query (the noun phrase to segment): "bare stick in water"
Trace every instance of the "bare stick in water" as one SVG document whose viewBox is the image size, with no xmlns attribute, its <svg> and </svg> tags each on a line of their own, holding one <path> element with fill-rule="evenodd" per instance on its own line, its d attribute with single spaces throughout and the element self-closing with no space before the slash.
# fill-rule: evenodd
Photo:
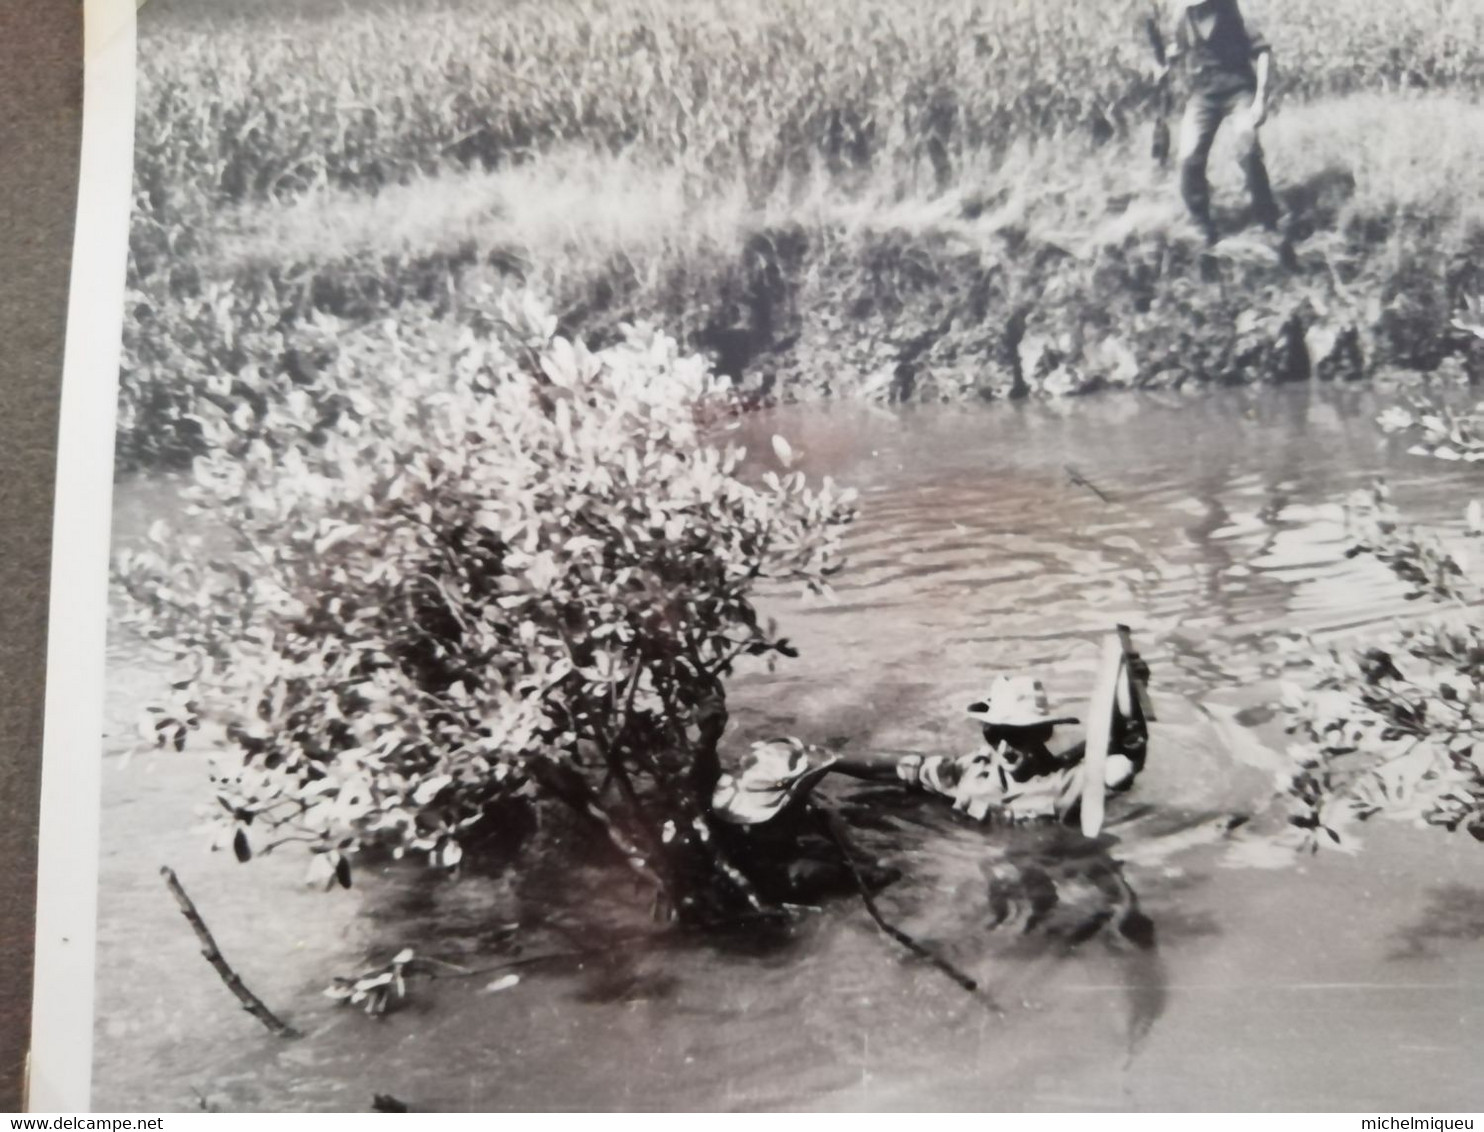
<svg viewBox="0 0 1484 1132">
<path fill-rule="evenodd" d="M 903 931 L 888 922 L 881 914 L 851 854 L 845 835 L 839 826 L 839 821 L 832 813 L 819 809 L 825 830 L 836 847 L 853 880 L 867 912 L 882 931 L 914 954 L 926 960 L 972 994 L 978 990 L 977 982 L 948 961 L 937 955 Z"/>
<path fill-rule="evenodd" d="M 212 935 L 197 909 L 183 888 L 173 870 L 167 866 L 161 868 L 160 873 L 169 889 L 202 945 L 202 954 L 218 974 L 227 987 L 241 1003 L 243 1008 L 277 1036 L 284 1038 L 300 1037 L 299 1033 L 280 1019 L 246 987 L 239 975 L 230 967 L 221 954 Z"/>
<path fill-rule="evenodd" d="M 1106 504 L 1112 502 L 1108 495 L 1084 476 L 1076 469 L 1070 465 L 1063 465 L 1068 473 L 1070 482 L 1076 486 L 1082 487 L 1090 491 Z"/>
</svg>

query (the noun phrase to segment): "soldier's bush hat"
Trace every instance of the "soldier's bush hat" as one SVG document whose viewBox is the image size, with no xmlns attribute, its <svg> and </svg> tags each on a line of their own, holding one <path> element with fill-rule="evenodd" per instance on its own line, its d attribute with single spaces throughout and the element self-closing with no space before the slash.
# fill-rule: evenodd
<svg viewBox="0 0 1484 1132">
<path fill-rule="evenodd" d="M 813 751 L 797 739 L 785 738 L 756 742 L 743 758 L 735 774 L 724 774 L 719 780 L 713 796 L 712 809 L 717 818 L 734 825 L 751 825 L 768 821 L 802 800 L 838 760 Z"/>
<path fill-rule="evenodd" d="M 1040 680 L 1024 676 L 999 676 L 983 698 L 969 705 L 967 715 L 985 724 L 1008 727 L 1027 727 L 1078 722 L 1077 717 L 1052 715 L 1049 705 L 1049 698 Z"/>
</svg>

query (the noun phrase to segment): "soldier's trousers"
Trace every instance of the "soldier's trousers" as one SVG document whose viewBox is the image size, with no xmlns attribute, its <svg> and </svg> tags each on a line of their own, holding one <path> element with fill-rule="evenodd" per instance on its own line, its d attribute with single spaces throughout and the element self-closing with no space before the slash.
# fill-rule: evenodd
<svg viewBox="0 0 1484 1132">
<path fill-rule="evenodd" d="M 1207 172 L 1209 157 L 1218 129 L 1229 117 L 1239 132 L 1237 140 L 1239 160 L 1244 171 L 1256 218 L 1263 226 L 1272 227 L 1278 222 L 1279 211 L 1272 189 L 1257 131 L 1250 121 L 1250 112 L 1255 93 L 1250 87 L 1226 91 L 1196 90 L 1192 92 L 1181 124 L 1179 150 L 1181 193 L 1193 219 L 1208 239 L 1215 240 L 1216 231 L 1211 214 L 1210 190 Z"/>
</svg>

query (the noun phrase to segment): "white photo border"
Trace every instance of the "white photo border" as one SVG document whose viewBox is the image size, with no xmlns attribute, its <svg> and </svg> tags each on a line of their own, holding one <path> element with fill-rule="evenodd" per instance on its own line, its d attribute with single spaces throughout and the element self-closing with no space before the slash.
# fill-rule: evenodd
<svg viewBox="0 0 1484 1132">
<path fill-rule="evenodd" d="M 104 682 L 115 424 L 131 201 L 135 95 L 135 0 L 84 0 L 84 116 L 61 395 L 50 595 L 38 867 L 35 971 L 27 1106 L 31 1111 L 80 1112 L 90 1108 Z"/>
</svg>

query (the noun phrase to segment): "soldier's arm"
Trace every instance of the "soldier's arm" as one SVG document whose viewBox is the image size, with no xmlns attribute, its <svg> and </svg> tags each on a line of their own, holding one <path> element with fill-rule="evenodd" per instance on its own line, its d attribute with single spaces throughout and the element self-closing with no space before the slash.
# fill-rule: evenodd
<svg viewBox="0 0 1484 1132">
<path fill-rule="evenodd" d="M 1168 7 L 1164 26 L 1166 31 L 1164 36 L 1166 60 L 1167 66 L 1173 66 L 1184 56 L 1188 49 L 1188 30 L 1184 5 L 1175 0 Z"/>
<path fill-rule="evenodd" d="M 1271 45 L 1262 32 L 1249 24 L 1246 29 L 1257 81 L 1254 108 L 1259 124 L 1265 115 L 1268 103 L 1273 66 L 1273 53 Z"/>
<path fill-rule="evenodd" d="M 921 756 L 905 753 L 877 751 L 841 753 L 833 769 L 850 777 L 872 781 L 891 780 L 899 777 L 901 764 L 914 761 L 921 763 Z"/>
<path fill-rule="evenodd" d="M 922 787 L 930 792 L 951 795 L 973 754 L 957 758 L 939 755 L 927 756 L 915 753 L 875 751 L 854 753 L 839 756 L 832 769 L 853 778 L 876 782 L 899 782 L 905 785 Z"/>
<path fill-rule="evenodd" d="M 1265 111 L 1268 101 L 1272 69 L 1272 52 L 1270 47 L 1264 45 L 1256 56 L 1254 63 L 1257 79 L 1257 86 L 1254 103 L 1260 114 Z"/>
<path fill-rule="evenodd" d="M 852 755 L 833 764 L 833 769 L 852 777 L 869 781 L 886 782 L 893 781 L 931 793 L 957 799 L 961 784 L 970 777 L 969 771 L 985 753 L 981 750 L 957 757 L 938 755 L 903 754 L 880 752 Z"/>
</svg>

